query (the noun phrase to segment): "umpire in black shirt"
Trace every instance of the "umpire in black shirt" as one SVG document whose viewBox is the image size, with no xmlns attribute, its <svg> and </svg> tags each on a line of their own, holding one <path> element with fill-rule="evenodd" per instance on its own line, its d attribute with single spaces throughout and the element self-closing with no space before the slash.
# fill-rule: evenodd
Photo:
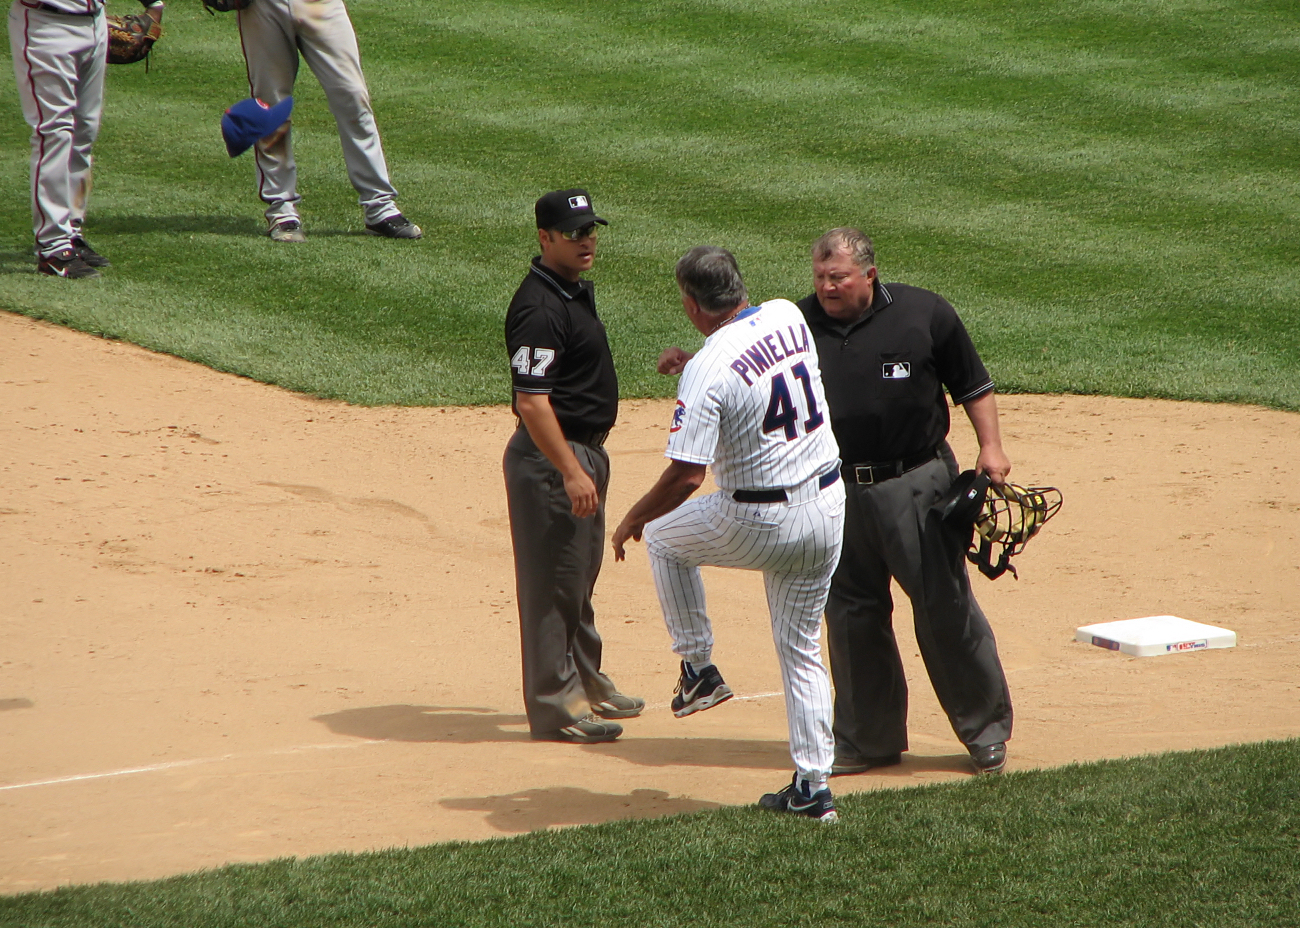
<svg viewBox="0 0 1300 928">
<path fill-rule="evenodd" d="M 604 508 L 609 477 L 609 458 L 603 444 L 617 417 L 618 384 L 606 333 L 596 311 L 592 284 L 579 276 L 593 265 L 598 225 L 608 224 L 596 215 L 586 190 L 574 189 L 547 193 L 534 205 L 541 251 L 509 304 L 504 332 L 512 370 L 513 407 L 520 424 L 507 446 L 503 463 L 514 553 L 522 652 L 524 701 L 533 739 L 592 744 L 616 739 L 623 729 L 615 720 L 639 715 L 645 700 L 622 695 L 601 669 L 602 643 L 595 627 L 591 598 L 604 552 Z"/>
<path fill-rule="evenodd" d="M 973 425 L 980 449 L 975 468 L 1002 485 L 1012 467 L 1002 448 L 993 383 L 953 307 L 937 294 L 908 285 L 879 283 L 871 239 L 855 228 L 828 231 L 812 248 L 815 292 L 799 303 L 815 337 L 834 434 L 840 446 L 848 497 L 842 558 L 833 579 L 826 613 L 830 659 L 835 688 L 836 775 L 896 764 L 906 747 L 907 686 L 892 626 L 891 576 L 911 599 L 917 642 L 939 701 L 979 772 L 1001 772 L 1012 727 L 1010 696 L 990 626 L 972 593 L 964 557 L 970 537 L 943 522 L 931 508 L 951 486 L 959 468 L 946 439 L 950 424 L 945 388 Z"/>
</svg>

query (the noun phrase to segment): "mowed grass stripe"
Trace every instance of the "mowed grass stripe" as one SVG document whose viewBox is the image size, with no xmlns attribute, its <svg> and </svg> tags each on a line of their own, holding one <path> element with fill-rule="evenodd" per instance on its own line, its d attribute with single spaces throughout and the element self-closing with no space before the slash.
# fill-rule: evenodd
<svg viewBox="0 0 1300 928">
<path fill-rule="evenodd" d="M 712 241 L 736 250 L 756 298 L 808 293 L 807 243 L 832 224 L 861 223 L 876 237 L 883 277 L 938 289 L 956 303 L 1003 390 L 1091 392 L 1247 401 L 1300 409 L 1300 346 L 1295 319 L 1298 249 L 1291 229 L 1300 201 L 1295 174 L 1300 88 L 1292 14 L 1282 3 L 912 3 L 681 2 L 614 5 L 592 2 L 445 3 L 353 1 L 351 5 L 401 206 L 430 233 L 415 246 L 365 238 L 321 90 L 305 69 L 296 91 L 295 134 L 309 243 L 286 252 L 257 237 L 262 227 L 249 159 L 224 159 L 216 131 L 220 110 L 247 92 L 232 18 L 169 9 L 169 38 L 152 70 L 114 68 L 89 231 L 117 266 L 103 282 L 74 288 L 31 279 L 27 234 L 25 135 L 12 86 L 0 86 L 9 116 L 0 137 L 15 143 L 0 161 L 7 246 L 0 251 L 0 305 L 123 338 L 302 391 L 367 403 L 495 403 L 509 399 L 500 328 L 504 307 L 532 252 L 531 201 L 545 189 L 582 182 L 613 221 L 594 272 L 626 396 L 665 395 L 674 385 L 651 370 L 660 347 L 697 338 L 678 313 L 670 266 L 687 246 Z"/>
</svg>

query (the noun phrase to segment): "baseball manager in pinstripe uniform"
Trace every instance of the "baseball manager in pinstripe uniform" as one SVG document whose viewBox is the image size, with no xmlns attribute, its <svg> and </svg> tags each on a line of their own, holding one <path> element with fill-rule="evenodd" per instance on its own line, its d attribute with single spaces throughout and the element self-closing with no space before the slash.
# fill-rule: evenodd
<svg viewBox="0 0 1300 928">
<path fill-rule="evenodd" d="M 618 383 L 604 326 L 596 313 L 593 285 L 580 276 L 593 265 L 598 227 L 607 221 L 597 216 L 585 189 L 548 192 L 534 204 L 540 251 L 509 305 L 504 331 L 512 370 L 513 404 L 520 424 L 507 446 L 503 463 L 514 553 L 521 640 L 525 707 L 533 739 L 577 743 L 607 742 L 623 733 L 617 720 L 639 715 L 645 700 L 623 695 L 601 670 L 602 642 L 596 629 L 591 599 L 604 551 L 604 509 L 609 477 L 609 458 L 603 444 L 618 415 Z"/>
<path fill-rule="evenodd" d="M 675 272 L 687 317 L 706 339 L 700 351 L 684 367 L 666 454 L 671 461 L 654 487 L 630 510 L 612 536 L 616 559 L 623 560 L 627 540 L 645 537 L 657 593 L 682 668 L 672 708 L 679 718 L 718 704 L 732 695 L 712 659 L 713 639 L 700 572 L 702 564 L 763 571 L 775 645 L 782 670 L 791 752 L 796 771 L 790 785 L 759 800 L 764 807 L 833 823 L 838 818 L 827 782 L 833 759 L 830 684 L 819 650 L 821 618 L 841 544 L 844 504 L 838 450 L 827 418 L 816 345 L 796 305 L 780 298 L 752 307 L 734 256 L 723 248 L 696 247 L 678 261 Z M 692 501 L 710 464 L 719 491 Z"/>
<path fill-rule="evenodd" d="M 945 389 L 971 422 L 980 448 L 975 467 L 1000 486 L 1012 467 L 1002 447 L 993 382 L 953 307 L 938 294 L 915 287 L 878 281 L 872 242 L 861 230 L 838 227 L 812 245 L 815 292 L 799 302 L 820 352 L 832 426 L 842 452 L 847 498 L 843 554 L 831 588 L 826 616 L 828 645 L 835 688 L 835 774 L 849 774 L 898 763 L 907 747 L 907 686 L 892 626 L 891 576 L 911 600 L 917 643 L 938 699 L 979 773 L 1001 772 L 1012 727 L 1011 699 L 991 628 L 972 593 L 965 560 L 970 535 L 944 522 L 932 508 L 953 483 L 959 469 L 946 437 L 951 423 Z"/>
</svg>

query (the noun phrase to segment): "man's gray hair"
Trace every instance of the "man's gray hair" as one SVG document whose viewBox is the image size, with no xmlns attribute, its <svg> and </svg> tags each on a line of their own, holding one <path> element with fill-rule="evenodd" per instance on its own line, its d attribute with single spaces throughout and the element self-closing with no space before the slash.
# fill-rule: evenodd
<svg viewBox="0 0 1300 928">
<path fill-rule="evenodd" d="M 714 246 L 697 246 L 684 254 L 676 264 L 675 273 L 678 286 L 706 311 L 712 313 L 725 312 L 748 300 L 748 294 L 734 255 L 725 249 Z"/>
<path fill-rule="evenodd" d="M 814 243 L 811 250 L 813 260 L 820 261 L 828 259 L 841 250 L 847 251 L 851 259 L 862 272 L 875 266 L 874 246 L 870 238 L 861 230 L 851 227 L 840 227 L 828 231 Z"/>
</svg>

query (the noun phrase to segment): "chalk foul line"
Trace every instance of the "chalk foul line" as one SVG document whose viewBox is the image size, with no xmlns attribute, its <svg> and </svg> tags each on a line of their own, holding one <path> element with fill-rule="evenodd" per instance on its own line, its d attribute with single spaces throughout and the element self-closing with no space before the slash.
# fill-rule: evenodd
<svg viewBox="0 0 1300 928">
<path fill-rule="evenodd" d="M 125 776 L 222 762 L 246 757 L 284 755 L 316 750 L 326 750 L 354 748 L 383 742 L 371 741 L 362 741 L 353 743 L 329 743 L 297 746 L 253 754 L 242 754 L 232 753 L 214 757 L 190 759 L 88 774 L 73 775 L 1 786 L 0 791 L 5 791 Z"/>
<path fill-rule="evenodd" d="M 87 774 L 72 775 L 8 785 L 0 785 L 0 792 L 149 773 L 216 763 L 248 757 L 283 755 L 319 750 L 346 749 L 384 743 L 382 739 L 343 743 L 330 743 L 303 745 L 252 754 L 231 753 L 214 757 L 189 759 Z M 783 696 L 783 690 L 775 692 L 733 696 L 735 700 L 744 701 Z M 650 706 L 647 708 L 667 708 L 668 703 L 661 706 Z"/>
</svg>

